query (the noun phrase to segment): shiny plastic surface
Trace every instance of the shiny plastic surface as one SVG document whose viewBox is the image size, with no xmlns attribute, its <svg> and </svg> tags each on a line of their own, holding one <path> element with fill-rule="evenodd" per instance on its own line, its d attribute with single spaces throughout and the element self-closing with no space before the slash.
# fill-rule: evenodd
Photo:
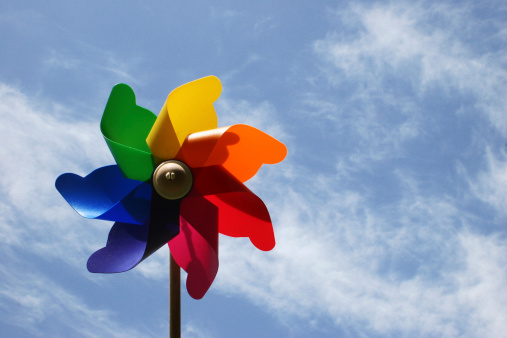
<svg viewBox="0 0 507 338">
<path fill-rule="evenodd" d="M 141 262 L 145 252 L 148 236 L 148 227 L 145 225 L 141 225 L 116 222 L 111 229 L 107 241 L 106 246 L 92 254 L 88 260 L 87 264 L 87 268 L 90 272 L 97 273 L 117 273 L 126 271 L 131 269 Z"/>
<path fill-rule="evenodd" d="M 180 201 L 170 201 L 160 197 L 156 192 L 152 191 L 149 219 L 140 225 L 117 222 L 111 228 L 105 248 L 100 249 L 90 256 L 87 265 L 89 271 L 95 273 L 114 273 L 123 272 L 131 269 L 156 251 L 179 233 L 179 227 Z"/>
<path fill-rule="evenodd" d="M 88 218 L 122 222 L 137 224 L 141 224 L 148 218 L 150 207 L 151 186 L 145 183 L 134 180 L 126 179 L 116 165 L 100 167 L 88 175 L 84 178 L 78 175 L 69 173 L 63 174 L 58 177 L 55 183 L 56 188 L 69 204 L 82 216 Z"/>
<path fill-rule="evenodd" d="M 212 166 L 195 170 L 195 174 L 194 188 L 218 208 L 218 228 L 219 232 L 225 235 L 233 237 L 249 237 L 253 245 L 259 249 L 265 251 L 271 250 L 275 245 L 275 239 L 272 225 L 268 210 L 262 200 L 251 191 L 242 183 L 236 179 L 226 170 L 220 166 Z"/>
<path fill-rule="evenodd" d="M 154 161 L 149 148 L 146 142 L 146 138 L 156 120 L 156 116 L 150 111 L 137 105 L 134 92 L 127 84 L 119 84 L 113 87 L 113 88 L 105 108 L 100 125 L 101 131 L 112 154 L 125 177 L 132 179 L 143 181 L 148 181 L 151 177 L 152 172 L 154 168 Z"/>
<path fill-rule="evenodd" d="M 194 191 L 183 200 L 181 205 L 180 222 L 180 233 L 173 239 L 169 243 L 171 254 L 179 266 L 185 270 L 188 274 L 186 284 L 189 295 L 195 299 L 199 299 L 203 297 L 211 285 L 218 271 L 218 218 L 219 211 L 216 206 L 212 204 L 196 191 Z"/>
<path fill-rule="evenodd" d="M 156 160 L 157 164 L 165 160 L 174 158 L 178 152 L 185 139 L 189 134 L 206 130 L 217 128 L 217 117 L 213 105 L 220 95 L 221 91 L 221 84 L 218 78 L 212 76 L 208 76 L 180 86 L 171 92 L 146 140 Z"/>
<path fill-rule="evenodd" d="M 245 182 L 256 174 L 262 164 L 274 164 L 283 160 L 288 152 L 285 145 L 267 134 L 253 127 L 246 125 L 239 124 L 231 126 L 192 134 L 188 136 L 176 157 L 177 159 L 182 161 L 195 168 L 207 166 L 220 165 L 228 171 L 241 182 Z"/>
</svg>

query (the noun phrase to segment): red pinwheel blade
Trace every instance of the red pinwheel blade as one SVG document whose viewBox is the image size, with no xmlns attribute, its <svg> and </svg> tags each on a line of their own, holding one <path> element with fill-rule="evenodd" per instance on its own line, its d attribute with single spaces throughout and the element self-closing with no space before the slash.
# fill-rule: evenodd
<svg viewBox="0 0 507 338">
<path fill-rule="evenodd" d="M 218 215 L 219 233 L 233 237 L 249 237 L 251 242 L 257 248 L 264 251 L 268 251 L 274 248 L 275 244 L 275 237 L 268 210 L 260 198 L 247 188 L 244 184 L 239 181 L 226 170 L 220 166 L 212 166 L 194 170 L 194 188 L 202 194 L 209 201 L 218 207 L 219 212 Z"/>
<path fill-rule="evenodd" d="M 275 245 L 275 241 L 273 228 L 268 211 L 261 199 L 251 192 L 235 192 L 205 197 L 219 208 L 219 232 L 230 237 L 249 237 L 253 245 L 257 248 L 264 251 L 269 251 L 273 249 Z"/>
<path fill-rule="evenodd" d="M 194 191 L 182 201 L 180 212 L 180 233 L 173 239 L 169 243 L 171 254 L 178 265 L 188 273 L 186 284 L 189 295 L 195 299 L 201 299 L 205 294 L 211 285 L 218 271 L 218 211 L 216 207 L 195 191 Z"/>
<path fill-rule="evenodd" d="M 249 237 L 252 243 L 260 250 L 267 251 L 271 250 L 275 245 L 275 239 L 272 225 L 268 210 L 262 200 L 252 192 L 242 183 L 221 166 L 211 166 L 194 170 L 194 187 L 198 191 L 209 201 L 218 207 L 219 212 L 218 216 L 219 232 L 232 237 Z"/>
</svg>

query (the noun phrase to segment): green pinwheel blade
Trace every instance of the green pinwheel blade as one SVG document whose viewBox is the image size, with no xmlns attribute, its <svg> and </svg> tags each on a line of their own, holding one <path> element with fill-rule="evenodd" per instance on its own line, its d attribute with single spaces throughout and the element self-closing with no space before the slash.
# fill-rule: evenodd
<svg viewBox="0 0 507 338">
<path fill-rule="evenodd" d="M 147 109 L 136 105 L 135 95 L 132 89 L 126 84 L 119 84 L 113 87 L 104 112 L 101 122 L 101 131 L 111 152 L 123 174 L 127 178 L 142 181 L 148 181 L 154 169 L 154 161 L 150 150 L 146 142 L 146 139 L 156 119 L 156 115 Z"/>
</svg>

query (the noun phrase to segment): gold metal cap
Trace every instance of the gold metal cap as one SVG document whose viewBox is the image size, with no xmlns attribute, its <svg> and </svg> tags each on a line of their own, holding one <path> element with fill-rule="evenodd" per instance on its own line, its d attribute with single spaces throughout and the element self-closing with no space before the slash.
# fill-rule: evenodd
<svg viewBox="0 0 507 338">
<path fill-rule="evenodd" d="M 183 162 L 175 160 L 170 160 L 162 163 L 155 169 L 153 176 L 153 185 L 157 193 L 161 196 L 167 199 L 174 200 L 184 197 L 191 189 L 193 180 L 191 172 L 188 166 Z"/>
</svg>

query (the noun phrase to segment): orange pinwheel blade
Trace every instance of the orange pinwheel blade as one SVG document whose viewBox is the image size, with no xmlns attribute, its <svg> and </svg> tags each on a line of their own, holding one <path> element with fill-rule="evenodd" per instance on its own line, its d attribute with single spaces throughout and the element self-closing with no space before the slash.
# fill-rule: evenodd
<svg viewBox="0 0 507 338">
<path fill-rule="evenodd" d="M 254 176 L 263 164 L 274 164 L 283 160 L 288 152 L 285 145 L 269 135 L 253 127 L 246 125 L 239 124 L 233 126 L 210 130 L 189 135 L 183 144 L 176 158 L 195 168 L 207 166 L 220 165 L 227 170 L 240 181 L 244 182 Z"/>
<path fill-rule="evenodd" d="M 213 76 L 208 76 L 185 84 L 173 90 L 169 95 L 146 140 L 149 147 L 157 162 L 174 158 L 186 138 L 189 134 L 211 129 L 217 128 L 217 117 L 213 105 L 220 95 L 222 87 L 219 79 Z"/>
</svg>

